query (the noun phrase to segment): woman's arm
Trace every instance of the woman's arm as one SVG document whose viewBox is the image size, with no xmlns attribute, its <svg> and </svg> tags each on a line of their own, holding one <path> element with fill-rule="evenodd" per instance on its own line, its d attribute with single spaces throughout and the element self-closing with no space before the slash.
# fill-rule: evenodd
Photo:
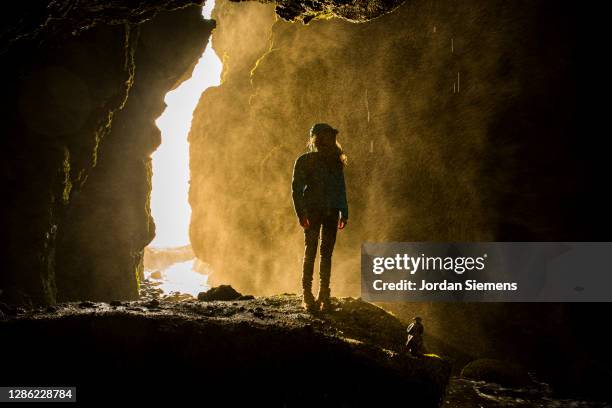
<svg viewBox="0 0 612 408">
<path fill-rule="evenodd" d="M 341 174 L 341 184 L 340 182 L 341 190 L 340 188 L 341 199 L 343 204 L 340 208 L 341 216 L 341 220 L 343 220 L 345 225 L 348 220 L 348 203 L 346 191 L 346 187 L 344 175 L 344 171 L 342 171 Z"/>
<path fill-rule="evenodd" d="M 303 194 L 306 187 L 306 176 L 304 166 L 304 156 L 300 156 L 296 161 L 294 166 L 292 182 L 292 196 L 294 208 L 297 216 L 300 221 L 305 217 L 305 207 L 304 198 Z"/>
</svg>

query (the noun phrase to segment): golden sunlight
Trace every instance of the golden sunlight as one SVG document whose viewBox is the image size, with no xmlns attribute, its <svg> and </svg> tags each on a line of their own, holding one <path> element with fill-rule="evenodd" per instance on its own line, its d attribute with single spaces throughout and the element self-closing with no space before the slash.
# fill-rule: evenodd
<svg viewBox="0 0 612 408">
<path fill-rule="evenodd" d="M 174 90 L 168 93 L 165 98 L 167 108 L 156 122 L 162 133 L 162 143 L 152 156 L 153 166 L 151 205 L 152 214 L 156 225 L 156 235 L 150 246 L 156 248 L 185 246 L 189 244 L 189 226 L 191 211 L 188 201 L 189 179 L 189 146 L 187 138 L 191 123 L 193 112 L 201 95 L 206 88 L 219 85 L 223 65 L 213 50 L 209 41 L 205 51 L 195 68 L 191 77 Z M 203 10 L 203 17 L 209 19 L 215 1 L 209 0 Z"/>
<path fill-rule="evenodd" d="M 152 156 L 153 173 L 152 178 L 151 210 L 156 226 L 156 236 L 149 246 L 170 253 L 180 247 L 190 247 L 189 226 L 191 215 L 191 209 L 188 202 L 189 184 L 189 149 L 188 136 L 194 111 L 202 93 L 209 87 L 219 86 L 222 69 L 222 64 L 212 48 L 210 40 L 203 54 L 193 71 L 192 76 L 177 88 L 166 95 L 165 100 L 167 107 L 156 123 L 162 134 L 162 143 Z M 198 292 L 208 290 L 207 279 L 208 270 L 205 264 L 192 257 L 188 261 L 183 260 L 173 263 L 161 270 L 155 270 L 145 264 L 145 276 L 153 281 L 165 294 L 178 293 L 196 296 Z M 202 11 L 204 19 L 210 19 L 215 0 L 208 0 Z"/>
</svg>

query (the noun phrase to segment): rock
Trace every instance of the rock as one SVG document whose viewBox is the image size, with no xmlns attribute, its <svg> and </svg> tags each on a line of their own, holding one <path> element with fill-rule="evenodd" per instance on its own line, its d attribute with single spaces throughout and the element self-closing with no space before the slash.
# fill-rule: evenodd
<svg viewBox="0 0 612 408">
<path fill-rule="evenodd" d="M 210 289 L 208 291 L 199 293 L 197 298 L 201 301 L 230 301 L 238 299 L 243 296 L 229 285 L 221 285 Z"/>
<path fill-rule="evenodd" d="M 15 316 L 19 314 L 25 313 L 25 309 L 11 305 L 8 305 L 4 303 L 0 303 L 0 312 L 2 312 L 7 316 Z"/>
<path fill-rule="evenodd" d="M 261 319 L 265 318 L 266 316 L 262 307 L 256 307 L 253 312 L 253 316 L 254 316 Z"/>
<path fill-rule="evenodd" d="M 158 270 L 151 273 L 150 277 L 154 279 L 162 279 L 162 275 L 161 271 Z"/>
<path fill-rule="evenodd" d="M 241 296 L 240 297 L 236 299 L 240 301 L 253 300 L 255 297 L 252 295 L 243 295 Z"/>
<path fill-rule="evenodd" d="M 93 302 L 87 301 L 83 301 L 85 302 L 80 302 L 78 305 L 78 307 L 83 309 L 84 308 L 95 308 L 96 306 Z"/>
<path fill-rule="evenodd" d="M 276 14 L 281 18 L 288 21 L 300 21 L 304 24 L 308 24 L 311 20 L 319 18 L 328 19 L 331 15 L 355 22 L 364 22 L 383 15 L 390 12 L 404 2 L 404 0 L 355 0 L 348 2 L 341 2 L 333 0 L 306 1 L 300 0 L 275 0 L 276 5 L 275 10 Z"/>
<path fill-rule="evenodd" d="M 115 306 L 115 307 L 123 305 L 122 304 L 122 302 L 117 300 L 114 300 L 109 303 L 111 306 Z"/>
<path fill-rule="evenodd" d="M 171 302 L 181 302 L 193 300 L 193 297 L 189 294 L 182 293 L 176 292 L 172 292 L 171 294 L 164 296 L 163 295 L 163 300 Z"/>
<path fill-rule="evenodd" d="M 145 307 L 152 308 L 158 308 L 160 304 L 159 300 L 155 299 L 153 299 L 143 305 L 147 306 Z"/>
<path fill-rule="evenodd" d="M 478 359 L 467 364 L 461 371 L 461 376 L 468 379 L 491 382 L 510 387 L 518 387 L 532 384 L 532 381 L 527 371 L 519 365 L 511 362 L 494 359 Z"/>
<path fill-rule="evenodd" d="M 169 398 L 179 387 L 183 397 L 199 398 L 202 382 L 219 396 L 231 395 L 232 407 L 240 396 L 248 399 L 248 406 L 302 406 L 305 401 L 315 406 L 396 406 L 392 400 L 409 398 L 411 406 L 422 408 L 438 407 L 449 379 L 450 365 L 443 360 L 432 358 L 410 359 L 401 352 L 406 329 L 397 319 L 376 306 L 345 299 L 337 299 L 338 307 L 352 310 L 358 319 L 346 319 L 342 312 L 331 318 L 314 319 L 303 313 L 299 296 L 275 296 L 270 298 L 259 297 L 249 302 L 253 312 L 265 317 L 263 321 L 249 313 L 232 313 L 238 308 L 230 302 L 203 303 L 195 302 L 164 302 L 164 313 L 143 313 L 136 306 L 145 302 L 124 303 L 131 310 L 103 308 L 78 310 L 71 305 L 59 306 L 56 315 L 34 312 L 6 321 L 0 320 L 1 341 L 3 349 L 12 351 L 2 359 L 2 370 L 10 373 L 15 380 L 32 379 L 32 371 L 52 366 L 54 381 L 92 390 L 101 382 L 114 389 L 125 389 L 128 383 L 132 399 L 160 398 L 160 393 L 141 393 L 142 388 L 150 387 L 156 373 L 166 373 L 163 387 Z M 133 368 L 149 375 L 135 375 Z M 45 340 L 45 347 L 40 347 L 41 338 Z M 202 309 L 210 310 L 210 314 L 201 313 Z"/>
</svg>

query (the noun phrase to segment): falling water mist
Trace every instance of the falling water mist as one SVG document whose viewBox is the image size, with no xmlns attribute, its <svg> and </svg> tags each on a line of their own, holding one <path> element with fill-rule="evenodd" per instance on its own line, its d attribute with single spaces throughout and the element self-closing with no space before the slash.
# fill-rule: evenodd
<svg viewBox="0 0 612 408">
<path fill-rule="evenodd" d="M 191 77 L 165 96 L 167 108 L 156 122 L 162 133 L 162 144 L 152 156 L 153 168 L 151 202 L 151 210 L 156 226 L 156 236 L 146 249 L 145 260 L 145 277 L 151 280 L 166 294 L 175 292 L 194 295 L 207 289 L 207 277 L 209 269 L 205 263 L 196 259 L 191 249 L 189 238 L 189 226 L 191 215 L 191 208 L 188 201 L 189 183 L 189 149 L 188 136 L 195 107 L 202 94 L 208 87 L 219 86 L 222 66 L 209 41 L 203 54 L 194 69 Z M 202 14 L 205 19 L 210 19 L 215 2 L 211 0 L 203 7 Z"/>
</svg>

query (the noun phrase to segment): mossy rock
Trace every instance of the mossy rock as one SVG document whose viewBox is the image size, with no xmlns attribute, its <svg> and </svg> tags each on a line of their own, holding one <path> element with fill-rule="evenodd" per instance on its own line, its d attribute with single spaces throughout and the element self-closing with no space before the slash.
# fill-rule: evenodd
<svg viewBox="0 0 612 408">
<path fill-rule="evenodd" d="M 494 359 L 477 359 L 467 364 L 461 371 L 461 376 L 468 379 L 491 382 L 510 387 L 518 387 L 530 385 L 532 382 L 528 372 L 520 365 L 506 361 Z"/>
</svg>

